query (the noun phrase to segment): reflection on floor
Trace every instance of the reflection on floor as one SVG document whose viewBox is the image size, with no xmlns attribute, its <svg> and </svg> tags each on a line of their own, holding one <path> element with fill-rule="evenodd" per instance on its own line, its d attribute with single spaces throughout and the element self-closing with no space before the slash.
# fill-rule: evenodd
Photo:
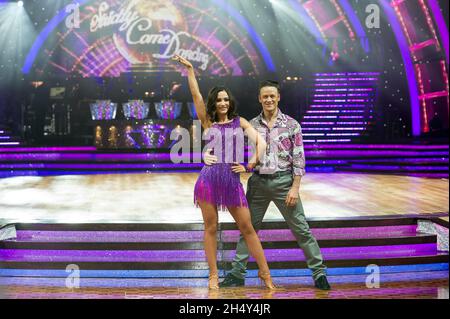
<svg viewBox="0 0 450 319">
<path fill-rule="evenodd" d="M 196 299 L 449 299 L 449 284 L 447 271 L 447 279 L 398 281 L 388 282 L 381 282 L 379 288 L 369 288 L 363 283 L 334 283 L 331 291 L 323 291 L 313 288 L 310 283 L 306 284 L 288 283 L 288 278 L 284 282 L 278 278 L 275 282 L 280 286 L 274 291 L 270 291 L 262 287 L 252 286 L 232 288 L 223 288 L 216 291 L 211 291 L 206 288 L 206 280 L 198 280 L 203 287 L 186 288 L 168 287 L 154 287 L 146 288 L 142 287 L 128 288 L 87 288 L 71 289 L 59 287 L 33 286 L 9 286 L 7 292 L 3 292 L 3 298 L 18 298 L 69 299 Z M 330 278 L 330 282 L 345 281 L 352 278 Z"/>
</svg>

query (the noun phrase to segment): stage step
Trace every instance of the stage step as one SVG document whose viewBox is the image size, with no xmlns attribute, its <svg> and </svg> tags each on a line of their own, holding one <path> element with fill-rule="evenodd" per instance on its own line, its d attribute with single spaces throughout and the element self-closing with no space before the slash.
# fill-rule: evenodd
<svg viewBox="0 0 450 319">
<path fill-rule="evenodd" d="M 301 121 L 303 133 L 303 140 L 305 144 L 322 143 L 335 143 L 360 141 L 364 140 L 365 136 L 369 136 L 375 125 L 374 112 L 375 102 L 377 98 L 378 84 L 380 72 L 366 72 L 356 73 L 316 73 L 313 86 L 309 89 L 308 100 L 310 104 L 305 113 Z"/>
<path fill-rule="evenodd" d="M 89 288 L 97 289 L 90 294 L 85 291 L 81 293 L 77 290 L 67 291 L 66 273 L 61 278 L 52 276 L 48 277 L 41 276 L 37 277 L 16 276 L 12 277 L 0 277 L 0 286 L 8 287 L 7 291 L 14 295 L 16 291 L 15 287 L 60 287 L 65 289 L 59 292 L 21 292 L 24 298 L 95 298 L 132 298 L 149 298 L 149 291 L 128 291 L 125 289 L 136 288 L 160 288 L 164 287 L 181 288 L 185 287 L 206 288 L 208 283 L 205 276 L 194 278 L 186 278 L 179 275 L 175 278 L 154 278 L 150 277 L 136 278 L 85 277 L 81 275 L 80 287 L 84 289 Z M 441 270 L 410 272 L 387 272 L 383 268 L 380 273 L 381 288 L 375 289 L 360 288 L 353 287 L 351 291 L 356 295 L 362 296 L 376 294 L 384 298 L 391 295 L 401 295 L 415 297 L 419 294 L 429 294 L 432 299 L 436 294 L 436 287 L 428 287 L 428 282 L 435 280 L 448 280 L 448 269 Z M 305 288 L 313 288 L 313 281 L 310 275 L 298 276 L 285 275 L 273 276 L 274 283 L 281 288 L 294 285 L 305 286 L 298 291 L 288 291 L 291 297 L 297 294 L 298 298 L 315 298 L 313 291 L 305 291 Z M 328 280 L 332 286 L 344 284 L 365 284 L 367 279 L 367 273 L 349 275 L 337 274 L 328 276 Z M 245 282 L 246 287 L 259 286 L 259 281 L 250 270 Z M 385 288 L 390 283 L 401 283 L 401 281 L 413 285 L 413 288 L 397 288 L 399 287 Z M 167 298 L 172 296 L 162 292 L 151 292 L 151 298 Z M 97 288 L 117 288 L 115 294 L 108 290 Z M 191 292 L 182 298 L 195 296 Z M 208 296 L 199 294 L 196 298 L 204 298 Z M 230 293 L 228 297 L 236 297 Z M 276 273 L 275 269 L 272 273 Z M 256 290 L 253 294 L 257 294 Z"/>
<path fill-rule="evenodd" d="M 5 148 L 10 149 L 14 148 L 21 147 L 23 144 L 22 140 L 18 137 L 13 135 L 13 134 L 9 129 L 4 127 L 0 127 L 0 149 Z"/>
<path fill-rule="evenodd" d="M 86 262 L 117 262 L 128 263 L 126 262 L 159 263 L 167 262 L 171 263 L 194 262 L 200 262 L 206 259 L 202 246 L 195 249 L 179 249 L 167 250 L 157 249 L 153 250 L 149 247 L 144 250 L 110 250 L 106 247 L 105 250 L 54 250 L 38 249 L 34 250 L 22 249 L 0 249 L 0 253 L 2 261 L 7 262 L 38 262 L 42 263 L 55 262 L 79 263 Z M 372 259 L 411 258 L 429 256 L 439 256 L 435 243 L 416 244 L 412 245 L 407 243 L 402 245 L 396 245 L 344 247 L 331 247 L 333 248 L 322 247 L 322 252 L 324 259 L 328 261 Z M 305 259 L 301 250 L 297 248 L 285 248 L 276 247 L 265 250 L 267 262 L 303 262 Z M 221 262 L 231 262 L 234 255 L 234 250 L 226 250 L 222 246 L 219 253 Z"/>
<path fill-rule="evenodd" d="M 202 243 L 203 225 L 199 223 L 192 224 L 15 224 L 17 238 L 0 241 L 0 277 L 21 276 L 32 276 L 33 272 L 40 274 L 64 271 L 69 264 L 74 264 L 84 271 L 96 271 L 103 273 L 115 270 L 118 277 L 128 271 L 147 271 L 147 275 L 157 276 L 172 271 L 192 271 L 191 275 L 195 276 L 206 275 L 207 265 Z M 406 265 L 410 270 L 419 265 L 441 264 L 448 268 L 448 252 L 438 251 L 436 234 L 417 232 L 417 223 L 426 217 L 385 217 L 379 218 L 311 220 L 309 224 L 321 247 L 326 264 L 330 268 L 366 267 L 371 264 L 382 266 L 395 266 Z M 281 221 L 264 223 L 259 235 L 263 244 L 270 267 L 275 270 L 295 272 L 306 268 L 305 259 L 286 223 Z M 239 233 L 234 223 L 220 223 L 218 235 L 218 264 L 222 270 L 230 268 Z M 256 264 L 251 257 L 248 269 L 256 269 Z M 428 220 L 436 220 L 435 216 Z"/>
<path fill-rule="evenodd" d="M 208 276 L 208 269 L 178 270 L 96 270 L 80 269 L 80 276 L 83 278 L 134 278 L 138 279 L 151 278 L 162 278 L 166 279 L 173 278 L 203 278 Z M 410 265 L 378 266 L 382 274 L 404 273 L 412 273 L 446 271 L 448 277 L 448 263 L 439 263 Z M 43 277 L 66 278 L 67 274 L 66 270 L 62 268 L 60 269 L 0 269 L 0 277 Z M 283 269 L 271 268 L 271 274 L 275 277 L 289 277 L 293 279 L 301 277 L 310 277 L 311 273 L 309 269 L 291 268 L 293 269 Z M 360 267 L 334 267 L 328 268 L 327 274 L 331 276 L 356 275 L 367 274 L 367 265 Z M 257 269 L 248 269 L 247 278 L 257 277 Z M 219 273 L 222 275 L 226 273 L 223 269 L 219 269 Z"/>
<path fill-rule="evenodd" d="M 57 242 L 54 238 L 52 241 L 42 242 L 15 240 L 0 242 L 0 249 L 5 249 L 9 250 L 13 249 L 30 250 L 38 249 L 43 250 L 175 250 L 179 249 L 192 250 L 203 249 L 203 242 L 192 242 L 188 243 L 184 242 L 141 242 L 139 243 L 133 242 Z M 319 245 L 324 248 L 327 247 L 377 246 L 385 244 L 387 239 L 383 238 L 342 239 L 318 239 Z M 390 245 L 407 245 L 431 243 L 436 243 L 436 235 L 422 234 L 413 234 L 388 238 Z M 263 242 L 263 247 L 269 249 L 275 249 L 298 248 L 296 241 L 268 241 L 263 237 L 260 238 L 267 241 Z M 230 250 L 234 249 L 236 245 L 236 241 L 230 242 L 218 245 L 219 249 Z"/>
<path fill-rule="evenodd" d="M 22 231 L 18 230 L 16 239 L 0 242 L 0 249 L 82 250 L 142 250 L 203 249 L 203 231 L 122 231 L 118 232 L 110 231 Z M 384 245 L 388 239 L 390 245 L 436 243 L 436 235 L 417 233 L 417 226 L 404 226 L 378 227 L 369 227 L 353 228 L 344 233 L 338 228 L 311 229 L 321 247 L 364 246 L 373 246 Z M 295 238 L 289 229 L 280 229 L 266 230 L 259 231 L 259 236 L 263 243 L 264 248 L 272 249 L 283 248 L 298 248 Z M 219 248 L 227 250 L 234 249 L 240 234 L 238 230 L 223 230 L 220 234 Z"/>
</svg>

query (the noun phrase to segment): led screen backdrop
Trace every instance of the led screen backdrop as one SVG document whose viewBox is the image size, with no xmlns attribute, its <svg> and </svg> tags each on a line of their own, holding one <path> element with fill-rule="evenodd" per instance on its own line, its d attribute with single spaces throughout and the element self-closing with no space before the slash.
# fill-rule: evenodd
<svg viewBox="0 0 450 319">
<path fill-rule="evenodd" d="M 218 19 L 220 6 L 211 6 L 209 1 L 177 0 L 165 1 L 131 0 L 122 1 L 114 0 L 88 1 L 79 8 L 79 25 L 72 24 L 75 20 L 70 18 L 76 14 L 70 13 L 49 36 L 36 63 L 37 73 L 48 72 L 79 73 L 84 77 L 95 76 L 118 77 L 121 73 L 137 70 L 147 72 L 176 71 L 177 66 L 170 60 L 174 54 L 178 54 L 192 61 L 195 66 L 207 74 L 221 76 L 257 75 L 266 68 L 261 56 L 247 32 L 232 19 Z"/>
<path fill-rule="evenodd" d="M 447 122 L 449 106 L 448 64 L 449 60 L 448 21 L 448 1 L 440 0 L 247 0 L 60 0 L 25 0 L 22 7 L 15 1 L 0 0 L 1 32 L 0 84 L 4 85 L 6 93 L 10 92 L 9 87 L 26 79 L 31 81 L 66 80 L 70 78 L 116 78 L 123 74 L 142 72 L 169 80 L 174 72 L 178 74 L 181 68 L 169 60 L 176 52 L 190 59 L 203 77 L 215 79 L 225 77 L 294 79 L 304 88 L 316 73 L 339 72 L 380 72 L 382 105 L 387 107 L 387 114 L 392 114 L 396 108 L 402 113 L 409 108 L 407 121 L 414 136 L 430 132 L 429 123 L 436 115 Z M 66 10 L 77 3 L 77 10 Z M 2 104 L 7 105 L 12 103 L 5 100 Z M 403 120 L 407 115 L 395 117 Z M 80 24 L 74 23 L 78 16 Z"/>
</svg>

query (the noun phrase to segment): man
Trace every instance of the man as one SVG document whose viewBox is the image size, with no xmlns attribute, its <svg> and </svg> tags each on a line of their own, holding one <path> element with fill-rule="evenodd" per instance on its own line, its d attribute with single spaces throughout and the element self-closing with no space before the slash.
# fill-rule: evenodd
<svg viewBox="0 0 450 319">
<path fill-rule="evenodd" d="M 326 270 L 318 244 L 310 231 L 299 195 L 299 190 L 302 176 L 305 175 L 305 162 L 303 144 L 300 124 L 292 118 L 282 113 L 278 107 L 280 99 L 280 88 L 278 83 L 273 81 L 263 81 L 259 87 L 259 100 L 264 112 L 249 122 L 263 136 L 265 136 L 267 144 L 267 151 L 260 165 L 256 166 L 254 173 L 248 181 L 247 196 L 252 219 L 252 224 L 257 232 L 261 227 L 262 222 L 269 205 L 272 200 L 280 211 L 297 240 L 297 242 L 304 253 L 308 267 L 311 271 L 316 287 L 323 290 L 329 290 L 330 286 L 326 277 Z M 232 264 L 232 269 L 227 275 L 224 281 L 220 282 L 220 287 L 228 287 L 243 286 L 245 282 L 246 269 L 249 255 L 245 242 L 241 236 L 237 245 L 236 254 Z M 205 158 L 205 164 L 211 164 L 215 162 L 215 157 L 208 154 Z"/>
</svg>

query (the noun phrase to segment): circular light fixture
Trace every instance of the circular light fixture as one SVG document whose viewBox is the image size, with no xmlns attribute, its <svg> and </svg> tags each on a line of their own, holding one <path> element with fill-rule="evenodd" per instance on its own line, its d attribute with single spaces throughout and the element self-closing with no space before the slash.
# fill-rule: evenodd
<svg viewBox="0 0 450 319">
<path fill-rule="evenodd" d="M 17 4 L 19 7 L 23 7 L 24 3 L 23 1 L 18 1 Z"/>
</svg>

